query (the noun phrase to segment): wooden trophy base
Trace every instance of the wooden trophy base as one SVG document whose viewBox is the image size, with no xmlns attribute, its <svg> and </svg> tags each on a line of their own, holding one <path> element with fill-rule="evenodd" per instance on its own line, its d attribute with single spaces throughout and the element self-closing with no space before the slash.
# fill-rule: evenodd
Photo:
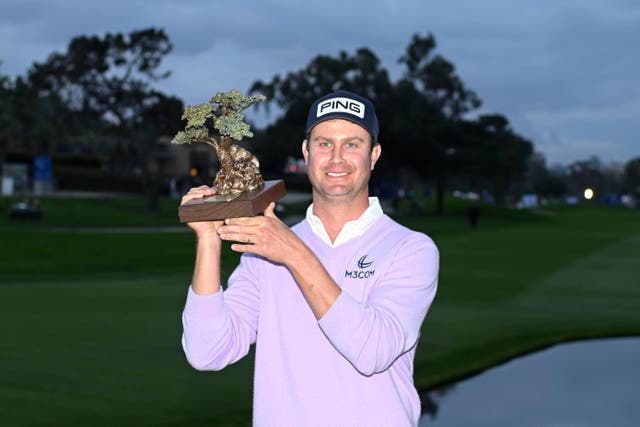
<svg viewBox="0 0 640 427">
<path fill-rule="evenodd" d="M 263 212 L 270 202 L 275 202 L 282 198 L 286 193 L 284 182 L 283 180 L 272 180 L 266 181 L 263 186 L 255 190 L 239 193 L 227 195 L 216 195 L 201 199 L 193 200 L 180 206 L 178 211 L 180 223 L 220 220 L 237 217 L 245 217 L 254 216 L 259 213 Z"/>
</svg>

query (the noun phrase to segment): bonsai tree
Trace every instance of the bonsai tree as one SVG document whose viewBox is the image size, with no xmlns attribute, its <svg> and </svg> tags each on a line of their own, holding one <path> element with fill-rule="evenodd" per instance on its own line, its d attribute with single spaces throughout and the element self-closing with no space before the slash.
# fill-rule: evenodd
<svg viewBox="0 0 640 427">
<path fill-rule="evenodd" d="M 265 183 L 259 171 L 259 161 L 249 151 L 233 143 L 232 140 L 241 141 L 243 137 L 253 137 L 250 127 L 244 120 L 243 111 L 258 102 L 266 100 L 265 96 L 261 95 L 249 97 L 245 96 L 235 88 L 226 93 L 218 92 L 207 103 L 197 106 L 186 106 L 182 119 L 187 121 L 184 131 L 179 131 L 171 142 L 175 144 L 190 144 L 196 142 L 202 142 L 208 144 L 214 148 L 220 164 L 220 168 L 213 183 L 218 194 L 223 195 L 257 189 Z M 212 136 L 210 132 L 211 125 L 217 131 L 218 136 Z"/>
</svg>

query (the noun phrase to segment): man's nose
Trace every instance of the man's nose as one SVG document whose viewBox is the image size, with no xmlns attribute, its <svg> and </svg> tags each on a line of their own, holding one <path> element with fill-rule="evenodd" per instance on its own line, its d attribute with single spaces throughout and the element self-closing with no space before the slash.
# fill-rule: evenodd
<svg viewBox="0 0 640 427">
<path fill-rule="evenodd" d="M 334 146 L 331 153 L 331 161 L 336 163 L 340 163 L 343 161 L 342 152 L 342 147 L 338 145 L 334 145 Z"/>
</svg>

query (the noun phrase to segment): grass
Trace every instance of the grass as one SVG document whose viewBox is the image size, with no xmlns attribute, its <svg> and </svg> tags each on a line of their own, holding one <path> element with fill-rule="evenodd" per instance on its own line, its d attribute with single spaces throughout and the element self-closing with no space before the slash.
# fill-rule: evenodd
<svg viewBox="0 0 640 427">
<path fill-rule="evenodd" d="M 7 214 L 13 204 L 20 199 L 12 198 L 0 199 L 0 213 L 4 212 L 0 221 L 0 230 L 10 227 L 20 230 L 25 229 L 41 229 L 55 227 L 75 228 L 88 227 L 151 226 L 172 226 L 177 224 L 177 211 L 178 201 L 168 198 L 160 198 L 160 210 L 156 212 L 150 212 L 147 207 L 147 201 L 144 197 L 130 197 L 82 198 L 65 199 L 57 198 L 40 198 L 40 205 L 44 213 L 42 221 L 34 222 L 9 219 Z"/>
<path fill-rule="evenodd" d="M 163 200 L 161 213 L 147 214 L 144 199 L 129 198 L 100 200 L 42 200 L 45 216 L 41 224 L 16 223 L 3 216 L 0 221 L 0 401 L 3 423 L 14 426 L 76 425 L 167 426 L 247 425 L 251 420 L 252 358 L 247 358 L 221 372 L 196 372 L 186 364 L 179 342 L 181 330 L 180 315 L 192 269 L 195 242 L 190 233 L 104 233 L 98 228 L 92 233 L 48 231 L 56 227 L 111 227 L 153 225 L 176 225 L 175 201 Z M 508 359 L 559 342 L 592 337 L 640 335 L 640 287 L 636 278 L 640 276 L 640 212 L 596 206 L 549 207 L 543 212 L 525 212 L 482 206 L 479 229 L 470 230 L 466 223 L 464 202 L 447 201 L 446 217 L 411 216 L 404 210 L 398 220 L 432 236 L 441 250 L 440 292 L 426 320 L 416 356 L 415 381 L 421 390 L 461 378 Z M 224 251 L 224 276 L 237 264 L 237 254 Z"/>
<path fill-rule="evenodd" d="M 543 221 L 445 236 L 437 240 L 442 257 L 439 293 L 425 324 L 423 340 L 416 357 L 416 382 L 419 387 L 426 388 L 468 376 L 519 355 L 563 341 L 610 336 L 640 335 L 640 287 L 637 279 L 640 275 L 637 256 L 640 252 L 640 217 L 639 212 L 593 206 L 577 208 L 557 207 L 551 210 L 553 216 Z"/>
</svg>

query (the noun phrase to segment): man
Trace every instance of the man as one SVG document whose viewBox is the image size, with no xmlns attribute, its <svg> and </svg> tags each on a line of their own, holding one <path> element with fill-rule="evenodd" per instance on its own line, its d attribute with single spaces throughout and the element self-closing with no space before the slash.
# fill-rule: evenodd
<svg viewBox="0 0 640 427">
<path fill-rule="evenodd" d="M 413 383 L 413 359 L 421 325 L 436 292 L 439 259 L 437 248 L 429 237 L 401 226 L 384 214 L 377 199 L 367 196 L 370 174 L 381 154 L 378 123 L 373 104 L 367 99 L 347 91 L 340 91 L 321 97 L 310 108 L 302 153 L 307 164 L 313 199 L 305 219 L 290 229 L 275 216 L 272 202 L 261 216 L 190 224 L 198 239 L 195 269 L 183 316 L 183 347 L 190 363 L 200 370 L 219 370 L 245 356 L 251 344 L 256 343 L 254 391 L 254 426 L 417 426 L 420 413 L 420 401 Z M 222 241 L 232 241 L 231 249 L 244 253 L 225 290 L 220 287 L 220 249 Z M 208 186 L 190 190 L 182 202 L 215 194 Z"/>
</svg>

